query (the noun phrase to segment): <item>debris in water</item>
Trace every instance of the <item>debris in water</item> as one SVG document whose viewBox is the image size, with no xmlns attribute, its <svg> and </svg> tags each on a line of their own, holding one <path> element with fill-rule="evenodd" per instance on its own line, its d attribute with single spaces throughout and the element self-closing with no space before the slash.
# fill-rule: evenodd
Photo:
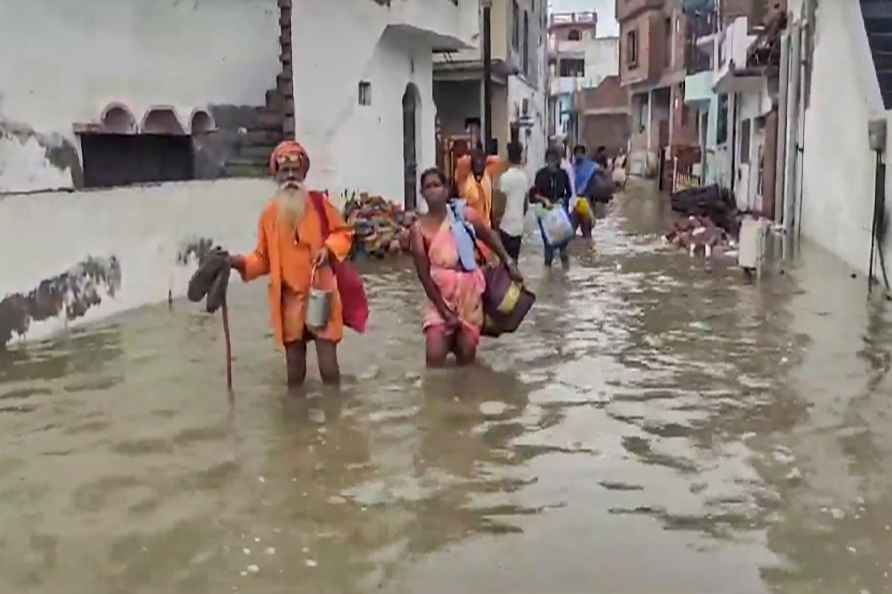
<svg viewBox="0 0 892 594">
<path fill-rule="evenodd" d="M 328 503 L 334 505 L 342 505 L 347 503 L 347 499 L 344 498 L 340 496 L 335 495 L 328 498 Z"/>
<path fill-rule="evenodd" d="M 246 567 L 247 572 L 251 574 L 255 574 L 259 573 L 260 569 L 258 565 L 254 564 L 253 564 Z"/>
<path fill-rule="evenodd" d="M 850 545 L 851 546 L 847 546 L 847 549 L 850 553 L 855 554 L 857 553 L 857 549 L 855 547 Z"/>
<path fill-rule="evenodd" d="M 309 559 L 305 560 L 305 565 L 310 568 L 314 568 L 318 566 L 318 564 L 315 560 Z"/>
<path fill-rule="evenodd" d="M 421 375 L 419 373 L 415 372 L 407 372 L 404 376 L 406 380 L 410 382 L 414 381 L 419 380 L 421 379 Z"/>
<path fill-rule="evenodd" d="M 480 412 L 485 416 L 500 416 L 509 408 L 505 403 L 496 401 L 487 401 L 479 405 Z"/>
<path fill-rule="evenodd" d="M 832 508 L 830 511 L 832 517 L 836 520 L 841 520 L 845 518 L 845 512 L 842 510 L 838 508 Z"/>
<path fill-rule="evenodd" d="M 259 537 L 255 537 L 254 539 L 255 543 L 259 543 L 261 542 L 261 538 Z"/>
<path fill-rule="evenodd" d="M 380 369 L 378 366 L 372 365 L 364 372 L 359 376 L 359 379 L 365 381 L 372 380 L 378 377 L 380 373 Z"/>
<path fill-rule="evenodd" d="M 248 572 L 246 571 L 241 571 L 240 574 L 242 577 L 246 577 L 248 574 Z"/>
<path fill-rule="evenodd" d="M 242 550 L 245 555 L 251 555 L 252 552 L 250 548 L 245 547 Z"/>
<path fill-rule="evenodd" d="M 695 482 L 690 487 L 690 493 L 697 494 L 702 492 L 708 488 L 708 483 L 704 482 Z"/>
<path fill-rule="evenodd" d="M 276 550 L 275 547 L 267 547 L 265 551 L 266 554 L 269 555 L 274 555 L 276 554 Z"/>
<path fill-rule="evenodd" d="M 259 475 L 258 480 L 261 483 L 265 483 L 266 481 L 265 477 L 264 476 L 260 476 Z"/>
<path fill-rule="evenodd" d="M 795 461 L 795 457 L 789 449 L 782 447 L 777 447 L 772 454 L 774 460 L 780 464 L 785 465 L 791 464 Z"/>
<path fill-rule="evenodd" d="M 798 482 L 802 480 L 802 473 L 798 468 L 794 468 L 786 475 L 786 479 L 791 482 Z"/>
<path fill-rule="evenodd" d="M 309 547 L 304 547 L 303 546 L 302 551 L 304 554 L 308 554 L 310 551 Z"/>
</svg>

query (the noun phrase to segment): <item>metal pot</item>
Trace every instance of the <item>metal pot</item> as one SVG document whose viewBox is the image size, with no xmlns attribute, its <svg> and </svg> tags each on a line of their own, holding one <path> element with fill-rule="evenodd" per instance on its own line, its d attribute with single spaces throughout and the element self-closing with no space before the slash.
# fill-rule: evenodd
<svg viewBox="0 0 892 594">
<path fill-rule="evenodd" d="M 311 288 L 308 298 L 306 312 L 306 325 L 312 330 L 322 330 L 327 326 L 330 318 L 332 305 L 332 291 L 315 288 Z"/>
</svg>

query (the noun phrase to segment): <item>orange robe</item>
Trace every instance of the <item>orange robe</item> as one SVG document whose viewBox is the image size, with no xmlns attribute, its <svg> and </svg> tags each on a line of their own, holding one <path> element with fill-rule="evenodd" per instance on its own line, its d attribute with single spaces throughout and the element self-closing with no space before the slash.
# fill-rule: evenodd
<svg viewBox="0 0 892 594">
<path fill-rule="evenodd" d="M 465 200 L 468 206 L 474 210 L 487 226 L 491 226 L 491 222 L 493 199 L 493 187 L 492 178 L 485 172 L 479 183 L 473 175 L 467 177 L 464 183 L 459 190 L 459 197 Z"/>
<path fill-rule="evenodd" d="M 280 222 L 278 217 L 279 203 L 274 198 L 262 212 L 258 227 L 258 242 L 254 251 L 244 256 L 243 280 L 250 281 L 266 274 L 270 275 L 268 293 L 271 321 L 277 343 L 282 345 L 307 338 L 304 327 L 307 299 L 312 283 L 311 275 L 313 262 L 323 245 L 328 247 L 331 257 L 343 261 L 350 252 L 353 232 L 345 223 L 341 215 L 326 199 L 325 206 L 329 223 L 330 234 L 324 242 L 319 217 L 309 198 L 304 214 L 298 222 L 296 232 L 292 234 Z M 342 308 L 335 277 L 329 266 L 318 269 L 316 286 L 332 291 L 332 310 L 328 325 L 323 330 L 312 332 L 315 338 L 338 343 L 343 335 Z"/>
</svg>

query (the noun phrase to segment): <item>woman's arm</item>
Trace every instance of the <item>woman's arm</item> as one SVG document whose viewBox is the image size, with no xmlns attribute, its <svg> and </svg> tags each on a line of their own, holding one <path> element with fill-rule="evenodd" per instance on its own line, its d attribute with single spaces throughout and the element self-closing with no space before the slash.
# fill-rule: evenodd
<svg viewBox="0 0 892 594">
<path fill-rule="evenodd" d="M 424 241 L 424 237 L 419 223 L 412 227 L 411 249 L 418 277 L 429 299 L 448 325 L 457 322 L 456 314 L 450 310 L 443 299 L 439 289 L 430 274 L 430 262 Z"/>
<path fill-rule="evenodd" d="M 473 227 L 476 235 L 484 244 L 495 252 L 503 263 L 508 267 L 509 274 L 513 280 L 522 283 L 524 279 L 517 269 L 513 260 L 505 249 L 500 239 L 499 235 L 488 226 L 475 214 L 466 214 L 466 218 Z"/>
</svg>

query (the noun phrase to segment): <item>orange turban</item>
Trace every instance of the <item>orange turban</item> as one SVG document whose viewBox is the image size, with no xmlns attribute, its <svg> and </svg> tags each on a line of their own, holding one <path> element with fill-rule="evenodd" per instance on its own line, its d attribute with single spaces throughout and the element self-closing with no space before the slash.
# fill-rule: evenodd
<svg viewBox="0 0 892 594">
<path fill-rule="evenodd" d="M 308 154 L 301 144 L 292 140 L 286 140 L 279 144 L 271 154 L 269 167 L 271 175 L 275 176 L 280 166 L 289 162 L 296 162 L 301 169 L 306 173 L 309 169 L 310 161 Z"/>
</svg>

